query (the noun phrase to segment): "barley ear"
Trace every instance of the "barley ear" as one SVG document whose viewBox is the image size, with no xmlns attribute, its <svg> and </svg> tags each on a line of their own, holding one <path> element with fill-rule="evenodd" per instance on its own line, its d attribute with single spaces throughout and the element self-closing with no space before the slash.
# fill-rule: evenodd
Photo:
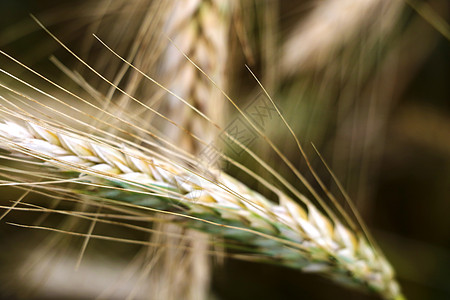
<svg viewBox="0 0 450 300">
<path fill-rule="evenodd" d="M 114 201 L 133 204 L 137 208 L 157 209 L 181 218 L 177 224 L 186 228 L 193 228 L 213 236 L 220 235 L 231 245 L 239 245 L 252 254 L 249 259 L 277 264 L 323 275 L 345 285 L 375 292 L 385 299 L 403 299 L 392 268 L 384 256 L 360 233 L 352 230 L 338 220 L 330 218 L 312 204 L 303 202 L 302 206 L 280 191 L 279 204 L 274 203 L 227 174 L 221 173 L 214 178 L 208 178 L 165 159 L 150 157 L 136 149 L 120 148 L 61 130 L 29 120 L 22 125 L 11 121 L 0 123 L 0 144 L 3 149 L 40 160 L 61 170 L 70 170 L 69 176 L 73 176 L 74 171 L 80 173 L 79 184 L 95 182 L 95 195 Z"/>
</svg>

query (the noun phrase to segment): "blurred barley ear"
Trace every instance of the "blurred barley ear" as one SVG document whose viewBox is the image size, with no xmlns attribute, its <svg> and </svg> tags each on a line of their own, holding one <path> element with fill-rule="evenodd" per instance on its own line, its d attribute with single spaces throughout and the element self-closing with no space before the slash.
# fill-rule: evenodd
<svg viewBox="0 0 450 300">
<path fill-rule="evenodd" d="M 401 1 L 378 0 L 358 1 L 346 0 L 338 1 L 328 0 L 319 2 L 305 18 L 296 24 L 283 46 L 281 62 L 281 69 L 284 76 L 315 69 L 321 69 L 334 61 L 343 49 L 355 39 L 361 38 L 371 44 L 379 37 L 389 33 L 393 28 L 398 20 L 399 16 L 404 5 Z M 362 35 L 368 35 L 367 39 Z"/>
<path fill-rule="evenodd" d="M 225 75 L 225 71 L 228 55 L 228 39 L 231 15 L 231 2 L 220 0 L 190 0 L 186 1 L 172 1 L 164 30 L 166 35 L 171 39 L 162 58 L 162 74 L 169 89 L 192 105 L 220 125 L 226 115 L 224 101 L 221 91 L 214 86 L 185 56 L 186 55 L 215 81 L 222 89 L 226 88 L 227 79 Z M 207 298 L 211 275 L 210 261 L 207 251 L 209 247 L 208 236 L 199 232 L 163 223 L 158 226 L 161 232 L 176 232 L 186 237 L 181 239 L 160 235 L 154 237 L 158 240 L 166 239 L 169 244 L 189 245 L 193 249 L 186 252 L 185 247 L 166 249 L 156 269 L 152 274 L 153 281 L 164 282 L 153 286 L 162 287 L 162 291 L 157 287 L 154 294 L 165 299 L 186 299 L 199 300 Z M 161 108 L 165 115 L 179 125 L 185 128 L 208 144 L 213 143 L 217 134 L 216 129 L 205 120 L 176 98 L 168 95 Z M 205 146 L 171 124 L 162 124 L 162 130 L 170 141 L 199 158 Z"/>
</svg>

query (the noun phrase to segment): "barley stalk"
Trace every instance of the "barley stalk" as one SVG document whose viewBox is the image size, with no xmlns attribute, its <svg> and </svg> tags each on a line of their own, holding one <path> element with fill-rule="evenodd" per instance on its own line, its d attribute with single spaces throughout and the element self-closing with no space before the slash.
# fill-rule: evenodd
<svg viewBox="0 0 450 300">
<path fill-rule="evenodd" d="M 352 230 L 338 220 L 329 218 L 307 200 L 303 199 L 303 205 L 298 204 L 282 192 L 278 193 L 279 204 L 270 201 L 233 178 L 223 173 L 211 177 L 199 174 L 162 158 L 151 157 L 135 149 L 125 146 L 119 148 L 55 128 L 34 120 L 28 120 L 22 125 L 16 122 L 6 121 L 0 124 L 0 147 L 16 154 L 37 158 L 61 170 L 68 170 L 80 173 L 79 182 L 95 182 L 97 187 L 95 193 L 111 199 L 130 202 L 140 206 L 147 206 L 184 216 L 178 223 L 182 226 L 195 228 L 213 235 L 218 234 L 230 241 L 238 242 L 252 252 L 255 260 L 278 264 L 302 270 L 306 272 L 315 272 L 331 278 L 341 283 L 374 291 L 386 299 L 404 299 L 395 280 L 393 270 L 383 255 L 376 250 L 361 233 Z"/>
</svg>

